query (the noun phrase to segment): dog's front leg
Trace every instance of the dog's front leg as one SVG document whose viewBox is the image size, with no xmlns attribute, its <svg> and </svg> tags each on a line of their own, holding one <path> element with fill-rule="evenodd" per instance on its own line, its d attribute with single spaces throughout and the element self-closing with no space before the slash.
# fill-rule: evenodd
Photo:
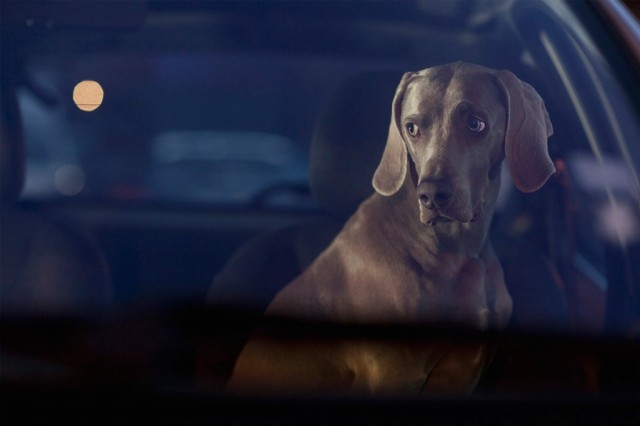
<svg viewBox="0 0 640 426">
<path fill-rule="evenodd" d="M 347 391 L 352 385 L 354 376 L 344 361 L 343 346 L 341 342 L 330 339 L 283 338 L 258 331 L 254 334 L 241 353 L 235 365 L 227 390 L 238 393 L 272 393 Z"/>
</svg>

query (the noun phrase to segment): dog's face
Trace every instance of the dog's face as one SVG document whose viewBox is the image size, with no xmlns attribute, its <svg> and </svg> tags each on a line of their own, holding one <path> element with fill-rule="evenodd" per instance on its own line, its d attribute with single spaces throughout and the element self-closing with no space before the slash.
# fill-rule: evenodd
<svg viewBox="0 0 640 426">
<path fill-rule="evenodd" d="M 446 222 L 470 223 L 479 219 L 488 203 L 493 203 L 497 194 L 501 161 L 506 157 L 516 184 L 523 191 L 537 190 L 555 170 L 546 150 L 546 141 L 552 130 L 544 104 L 534 90 L 507 71 L 496 71 L 475 65 L 456 63 L 405 74 L 397 90 L 392 109 L 392 119 L 386 148 L 373 180 L 375 190 L 384 195 L 391 195 L 401 187 L 407 174 L 411 177 L 416 190 L 421 222 L 431 225 Z"/>
<path fill-rule="evenodd" d="M 505 133 L 506 113 L 498 88 L 490 74 L 483 72 L 454 73 L 451 67 L 432 69 L 414 78 L 407 86 L 402 102 L 398 119 L 401 134 L 410 157 L 409 167 L 418 195 L 421 221 L 426 224 L 455 221 L 466 223 L 478 220 L 491 190 L 498 189 L 492 183 L 496 183 L 504 153 L 503 146 Z"/>
</svg>

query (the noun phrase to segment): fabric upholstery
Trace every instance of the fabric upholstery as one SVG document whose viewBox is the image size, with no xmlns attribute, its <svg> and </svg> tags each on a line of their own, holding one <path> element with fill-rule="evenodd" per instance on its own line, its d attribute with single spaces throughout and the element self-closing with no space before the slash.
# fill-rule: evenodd
<svg viewBox="0 0 640 426">
<path fill-rule="evenodd" d="M 401 72 L 381 71 L 358 75 L 343 82 L 329 99 L 319 116 L 311 143 L 310 174 L 311 191 L 323 207 L 336 216 L 347 217 L 351 215 L 362 201 L 373 193 L 371 179 L 380 160 L 385 145 L 391 112 L 391 103 L 398 83 L 402 76 Z"/>
<path fill-rule="evenodd" d="M 89 237 L 76 230 L 50 220 L 35 213 L 9 207 L 0 210 L 0 222 L 2 229 L 0 236 L 0 287 L 2 291 L 2 308 L 4 312 L 26 314 L 96 314 L 108 307 L 112 297 L 108 268 L 105 259 Z"/>
</svg>

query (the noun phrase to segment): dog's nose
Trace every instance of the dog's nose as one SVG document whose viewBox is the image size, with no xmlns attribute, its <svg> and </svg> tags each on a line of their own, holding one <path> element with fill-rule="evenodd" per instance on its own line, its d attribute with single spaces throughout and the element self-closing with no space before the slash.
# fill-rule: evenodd
<svg viewBox="0 0 640 426">
<path fill-rule="evenodd" d="M 446 208 L 452 200 L 453 194 L 453 186 L 448 180 L 439 180 L 437 181 L 426 181 L 419 184 L 417 188 L 418 197 L 422 205 L 427 208 L 433 210 Z"/>
</svg>

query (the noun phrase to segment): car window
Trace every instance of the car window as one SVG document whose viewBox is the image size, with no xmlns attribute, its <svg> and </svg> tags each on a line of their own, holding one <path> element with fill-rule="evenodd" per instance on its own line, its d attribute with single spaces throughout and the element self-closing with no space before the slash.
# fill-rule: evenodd
<svg viewBox="0 0 640 426">
<path fill-rule="evenodd" d="M 367 64 L 347 58 L 295 57 L 280 54 L 211 52 L 207 53 L 118 54 L 93 51 L 70 54 L 34 54 L 27 59 L 26 72 L 45 96 L 44 100 L 25 90 L 20 93 L 20 104 L 24 114 L 30 117 L 26 137 L 28 160 L 26 187 L 23 196 L 27 199 L 70 197 L 92 199 L 110 199 L 245 206 L 261 203 L 291 208 L 312 206 L 313 201 L 306 189 L 309 144 L 314 118 L 331 87 L 344 78 L 363 69 L 390 66 L 381 61 Z M 72 92 L 76 85 L 86 80 L 98 82 L 105 96 L 99 107 L 89 112 L 80 110 L 73 101 Z"/>
<path fill-rule="evenodd" d="M 568 401 L 588 424 L 594 399 L 616 412 L 619 401 L 637 403 L 640 377 L 640 80 L 635 33 L 623 37 L 607 9 L 623 7 L 618 1 L 478 0 L 478 1 L 2 1 L 2 182 L 18 182 L 11 191 L 2 192 L 2 380 L 26 397 L 55 395 L 55 403 L 42 403 L 63 412 L 78 400 L 56 392 L 61 384 L 70 392 L 96 388 L 112 397 L 125 389 L 205 405 L 214 400 L 221 411 L 250 407 L 233 419 L 238 423 L 254 415 L 260 419 L 261 408 L 311 404 L 321 421 L 354 402 L 374 412 L 381 401 L 397 403 L 422 422 L 428 409 L 442 410 L 442 400 L 470 410 L 497 408 L 486 401 L 521 402 L 535 421 Z M 398 125 L 397 105 L 403 105 L 408 73 L 445 64 L 472 63 L 497 70 L 509 70 L 546 115 L 537 123 L 549 136 L 543 153 L 555 171 L 533 192 L 519 181 L 510 155 L 532 160 L 536 149 L 494 155 L 503 162 L 469 179 L 469 191 L 457 179 L 432 195 L 412 154 L 456 132 L 447 127 L 431 141 L 406 143 L 396 159 L 416 210 L 399 220 L 396 215 L 365 212 L 376 201 L 390 208 L 405 201 L 406 192 L 384 193 L 384 180 L 374 178 L 391 139 L 404 141 L 439 126 L 416 114 Z M 345 401 L 343 393 L 313 385 L 302 391 L 252 389 L 251 399 L 239 398 L 227 386 L 241 352 L 255 331 L 272 333 L 285 346 L 254 351 L 275 365 L 300 350 L 315 361 L 331 351 L 375 372 Z M 472 255 L 465 246 L 425 266 L 416 260 L 460 236 L 419 233 L 443 223 L 460 222 L 460 229 L 474 226 L 495 195 L 495 212 L 479 235 L 488 236 Z M 490 119 L 475 113 L 460 128 L 479 137 L 452 141 L 464 146 L 455 163 L 441 169 L 453 175 L 470 169 Z M 324 292 L 297 293 L 288 286 L 317 259 L 330 259 L 329 267 L 314 276 L 335 278 Z M 505 139 L 514 101 L 505 82 L 510 74 L 497 71 L 486 99 L 505 108 L 488 115 L 505 121 Z M 361 294 L 375 322 L 349 315 L 359 301 L 333 317 L 311 316 L 316 306 L 342 306 L 340 298 Z M 449 387 L 443 379 L 442 392 L 408 393 L 441 376 L 424 372 L 437 365 L 454 379 L 468 371 L 472 390 Z M 384 370 L 379 354 L 402 352 L 398 366 L 418 366 L 424 380 L 395 386 L 405 376 Z M 417 297 L 395 298 L 397 288 L 426 289 L 458 301 L 444 308 L 416 290 Z M 455 189 L 465 193 L 479 208 L 453 203 L 462 213 L 434 207 L 434 201 L 449 202 Z M 331 363 L 321 364 L 317 376 L 355 380 L 353 365 L 332 370 Z M 510 316 L 489 328 L 487 303 L 500 299 Z M 302 307 L 280 316 L 274 301 L 297 296 Z M 436 315 L 409 322 L 402 315 L 419 305 Z M 441 101 L 415 108 L 434 112 L 429 118 L 445 116 Z M 327 248 L 358 250 L 362 257 L 341 254 L 322 257 Z M 390 286 L 382 289 L 367 287 L 378 268 L 388 267 L 376 277 Z M 466 98 L 456 105 L 456 117 L 463 117 L 473 103 Z M 331 243 L 343 229 L 361 237 Z M 476 194 L 485 183 L 495 189 L 487 199 Z M 306 378 L 309 362 L 291 363 Z M 472 283 L 463 280 L 476 269 L 483 278 Z M 268 364 L 248 362 L 251 374 Z M 389 393 L 367 391 L 389 383 Z M 379 251 L 369 250 L 369 241 L 380 241 Z M 347 291 L 340 287 L 341 279 L 355 284 Z M 26 177 L 22 186 L 20 169 L 25 160 Z"/>
</svg>

